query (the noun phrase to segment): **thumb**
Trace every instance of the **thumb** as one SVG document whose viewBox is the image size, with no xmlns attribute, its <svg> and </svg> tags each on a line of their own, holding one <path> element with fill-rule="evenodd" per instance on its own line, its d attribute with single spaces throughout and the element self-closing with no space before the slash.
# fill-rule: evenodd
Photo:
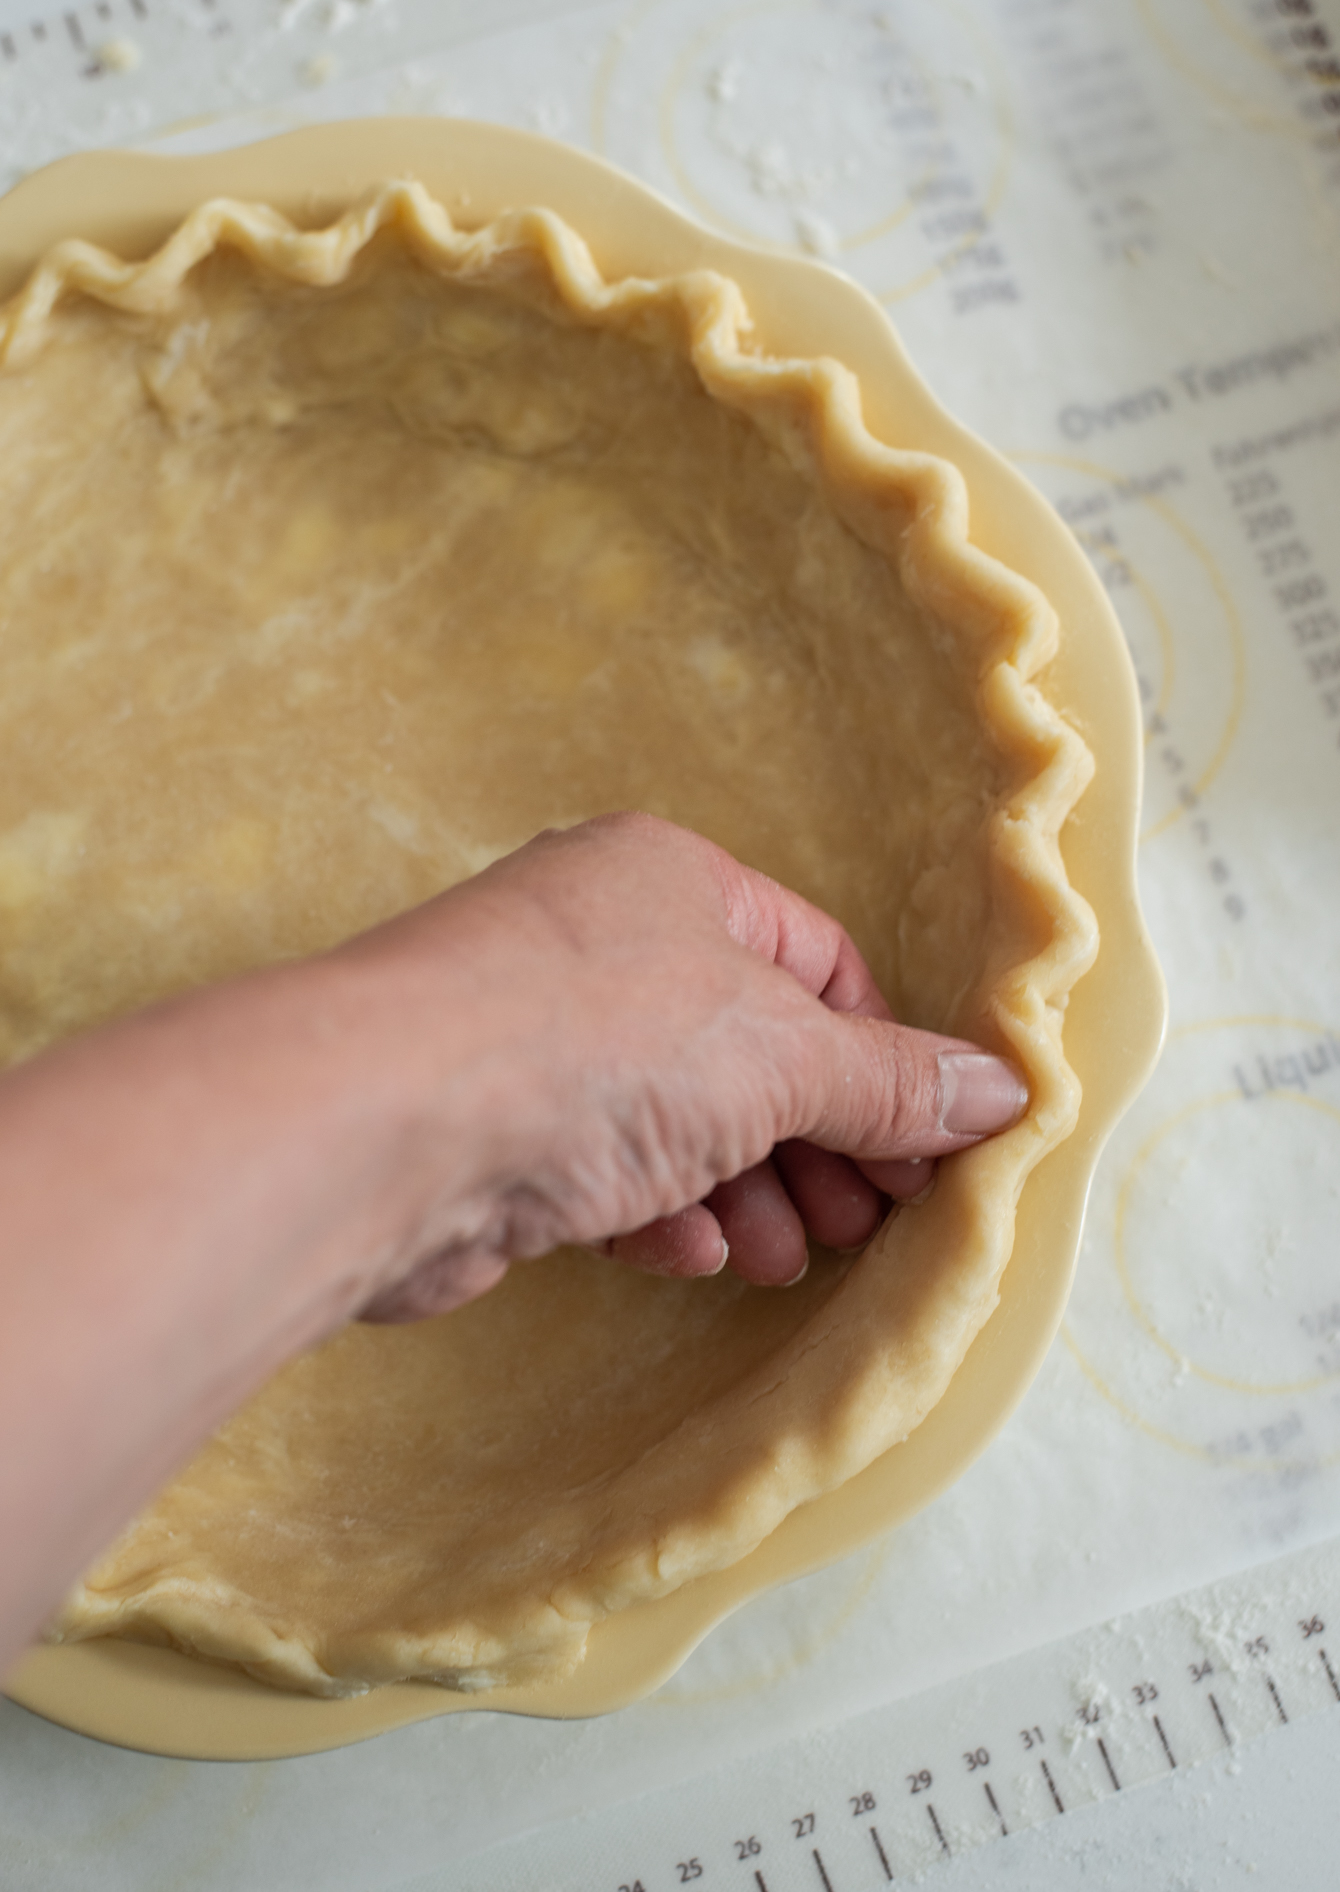
<svg viewBox="0 0 1340 1892">
<path fill-rule="evenodd" d="M 871 1017 L 825 1011 L 826 1039 L 810 1123 L 795 1134 L 823 1148 L 853 1157 L 877 1187 L 889 1187 L 880 1172 L 881 1165 L 933 1158 L 964 1148 L 1017 1122 L 1029 1103 L 1027 1084 L 1015 1065 L 965 1041 Z"/>
</svg>

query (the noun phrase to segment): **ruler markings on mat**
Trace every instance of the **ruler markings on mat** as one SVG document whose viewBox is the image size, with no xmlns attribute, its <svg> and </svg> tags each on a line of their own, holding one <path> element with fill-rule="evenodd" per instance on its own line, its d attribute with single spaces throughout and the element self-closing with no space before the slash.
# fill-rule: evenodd
<svg viewBox="0 0 1340 1892">
<path fill-rule="evenodd" d="M 1339 1541 L 1298 1552 L 1280 1562 L 1146 1608 L 734 1764 L 726 1769 L 481 1854 L 449 1882 L 470 1892 L 522 1892 L 543 1856 L 547 1892 L 669 1892 L 681 1885 L 723 1886 L 745 1892 L 877 1892 L 978 1847 L 1193 1767 L 1291 1723 L 1340 1709 L 1340 1545 Z"/>
</svg>

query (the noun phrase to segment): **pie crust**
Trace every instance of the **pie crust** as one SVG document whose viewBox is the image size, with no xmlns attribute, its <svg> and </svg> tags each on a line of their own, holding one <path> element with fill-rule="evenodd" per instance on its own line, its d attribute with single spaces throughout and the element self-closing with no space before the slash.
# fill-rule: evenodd
<svg viewBox="0 0 1340 1892">
<path fill-rule="evenodd" d="M 142 265 L 75 241 L 56 247 L 0 317 L 0 1043 L 4 1062 L 167 992 L 328 945 L 459 880 L 543 827 L 636 805 L 696 827 L 841 917 L 900 1017 L 1006 1050 L 1028 1071 L 1033 1104 L 1010 1133 L 943 1163 L 929 1197 L 893 1216 L 858 1259 L 821 1256 L 796 1289 L 658 1281 L 569 1250 L 520 1267 L 478 1304 L 409 1329 L 351 1327 L 284 1370 L 210 1441 L 75 1588 L 51 1633 L 58 1641 L 119 1634 L 235 1662 L 268 1682 L 332 1696 L 415 1675 L 474 1690 L 570 1672 L 596 1619 L 737 1561 L 797 1506 L 838 1485 L 910 1433 L 939 1398 L 996 1301 L 1023 1179 L 1074 1125 L 1079 1095 L 1060 1043 L 1066 996 L 1097 950 L 1093 916 L 1067 883 L 1056 836 L 1090 775 L 1089 751 L 1044 695 L 1058 626 L 1039 592 L 970 545 L 964 483 L 949 463 L 878 443 L 862 425 L 858 385 L 836 362 L 774 360 L 755 348 L 739 290 L 714 273 L 605 284 L 578 236 L 542 209 L 463 232 L 418 185 L 392 182 L 324 230 L 300 231 L 270 209 L 220 200 L 201 207 Z"/>
</svg>

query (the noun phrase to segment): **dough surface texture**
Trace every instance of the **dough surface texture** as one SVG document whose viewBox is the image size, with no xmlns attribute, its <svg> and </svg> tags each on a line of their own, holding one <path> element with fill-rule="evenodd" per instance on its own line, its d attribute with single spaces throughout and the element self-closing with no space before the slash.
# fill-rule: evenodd
<svg viewBox="0 0 1340 1892">
<path fill-rule="evenodd" d="M 756 348 L 738 289 L 714 274 L 605 284 L 578 237 L 543 210 L 463 232 L 417 184 L 393 183 L 325 230 L 300 231 L 263 206 L 207 203 L 142 265 L 72 240 L 51 252 L 0 320 L 0 1062 L 163 995 L 333 944 L 467 876 L 543 827 L 636 806 L 693 826 L 834 913 L 851 932 L 898 1016 L 1008 1051 L 1028 1071 L 1033 1105 L 1012 1132 L 944 1164 L 928 1198 L 893 1217 L 858 1259 L 821 1256 L 794 1290 L 654 1280 L 572 1251 L 520 1265 L 483 1301 L 415 1328 L 349 1328 L 283 1371 L 205 1446 L 76 1586 L 53 1634 L 134 1636 L 233 1662 L 275 1684 L 335 1696 L 412 1675 L 471 1690 L 569 1672 L 599 1618 L 738 1560 L 797 1506 L 840 1484 L 910 1432 L 938 1400 L 996 1301 L 1024 1177 L 1073 1126 L 1079 1097 L 1060 1045 L 1065 997 L 1097 949 L 1092 915 L 1067 885 L 1056 835 L 1088 778 L 1089 753 L 1036 685 L 1058 633 L 1043 597 L 969 544 L 964 484 L 948 464 L 876 442 L 862 425 L 857 384 L 836 362 L 770 359 Z"/>
</svg>

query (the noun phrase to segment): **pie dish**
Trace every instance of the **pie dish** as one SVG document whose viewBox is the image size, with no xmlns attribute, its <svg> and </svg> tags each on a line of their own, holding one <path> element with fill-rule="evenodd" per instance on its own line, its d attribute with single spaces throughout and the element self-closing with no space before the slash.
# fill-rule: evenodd
<svg viewBox="0 0 1340 1892">
<path fill-rule="evenodd" d="M 1035 1104 L 1016 1131 L 946 1166 L 929 1200 L 895 1218 L 857 1263 L 826 1258 L 787 1296 L 646 1282 L 573 1255 L 535 1265 L 477 1309 L 405 1334 L 351 1330 L 267 1388 L 90 1574 L 63 1616 L 64 1635 L 133 1634 L 239 1662 L 264 1679 L 332 1694 L 415 1674 L 478 1690 L 559 1675 L 579 1663 L 593 1622 L 738 1562 L 798 1507 L 858 1473 L 931 1411 L 995 1301 L 1023 1178 L 1073 1124 L 1077 1091 L 1060 1052 L 1061 1011 L 1096 945 L 1091 913 L 1067 883 L 1055 836 L 1088 775 L 1088 749 L 1031 680 L 1055 652 L 1055 616 L 1036 590 L 969 544 L 963 480 L 945 461 L 879 444 L 863 427 L 855 382 L 832 362 L 779 359 L 757 346 L 737 290 L 719 276 L 604 282 L 573 232 L 537 211 L 463 233 L 419 186 L 395 183 L 317 233 L 253 207 L 205 206 L 143 267 L 72 244 L 54 252 L 9 313 L 0 406 L 23 484 L 10 501 L 15 693 L 47 735 L 26 754 L 25 805 L 2 825 L 12 913 L 51 909 L 10 956 L 11 1055 L 168 988 L 331 941 L 465 873 L 541 825 L 633 801 L 695 824 L 841 914 L 903 1016 L 1007 1048 L 1028 1067 Z M 80 731 L 129 675 L 139 727 L 120 777 L 104 738 L 79 801 Z M 41 623 L 52 569 L 82 600 L 75 651 L 23 653 L 22 622 Z M 52 976 L 61 902 L 91 894 L 103 928 Z M 93 514 L 74 562 L 30 555 L 46 519 Z M 521 1428 L 505 1438 L 487 1389 L 505 1381 Z M 102 477 L 113 425 L 123 495 Z M 372 1420 L 336 1440 L 345 1403 Z M 464 1463 L 444 1435 L 475 1425 Z M 63 804 L 39 792 L 59 758 Z M 328 1571 L 293 1608 L 294 1578 Z"/>
</svg>

